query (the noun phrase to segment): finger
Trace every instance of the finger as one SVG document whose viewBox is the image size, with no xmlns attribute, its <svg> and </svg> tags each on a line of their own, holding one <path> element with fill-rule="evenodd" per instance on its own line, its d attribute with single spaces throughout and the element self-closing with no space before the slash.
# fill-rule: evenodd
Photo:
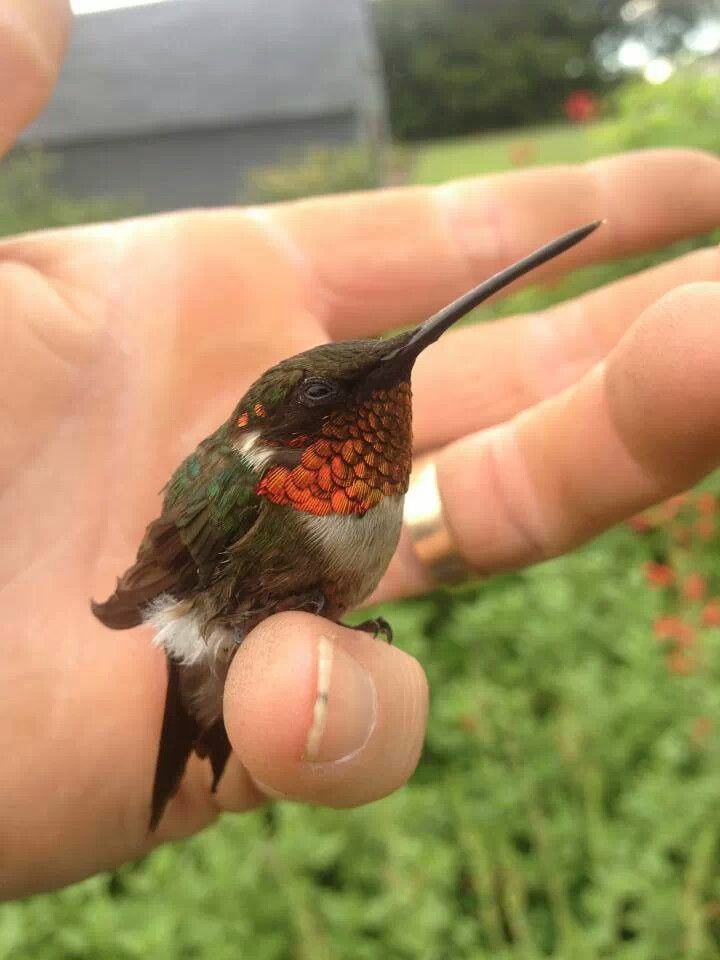
<svg viewBox="0 0 720 960">
<path fill-rule="evenodd" d="M 639 273 L 543 311 L 461 329 L 445 336 L 420 356 L 413 374 L 413 409 L 416 450 L 435 449 L 459 437 L 503 421 L 576 382 L 611 350 L 635 319 L 664 294 L 685 283 L 720 280 L 720 248 L 707 248 Z"/>
<path fill-rule="evenodd" d="M 71 20 L 68 0 L 1 0 L 0 5 L 0 112 L 0 155 L 10 147 L 20 130 L 38 114 L 49 97 L 57 77 Z"/>
<path fill-rule="evenodd" d="M 703 283 L 677 288 L 647 310 L 604 362 L 595 366 L 579 383 L 504 424 L 456 442 L 440 453 L 437 459 L 438 482 L 448 525 L 461 555 L 478 571 L 495 571 L 521 566 L 563 553 L 624 518 L 696 483 L 720 462 L 720 339 L 717 335 L 717 318 L 720 312 L 720 283 Z M 380 597 L 415 592 L 426 587 L 427 578 L 407 549 L 396 560 Z"/>
<path fill-rule="evenodd" d="M 342 197 L 328 197 L 253 212 L 322 291 L 324 319 L 333 338 L 363 336 L 421 320 L 468 288 L 563 231 L 601 217 L 609 220 L 602 229 L 525 282 L 565 272 L 579 266 L 649 249 L 714 228 L 720 220 L 720 160 L 708 154 L 684 150 L 648 150 L 606 158 L 584 165 L 535 169 L 429 187 L 404 188 Z"/>
<path fill-rule="evenodd" d="M 238 651 L 225 687 L 225 722 L 234 750 L 257 786 L 266 794 L 337 807 L 347 807 L 369 802 L 391 793 L 407 780 L 417 764 L 425 731 L 428 687 L 418 662 L 402 651 L 364 634 L 309 615 L 296 613 L 272 616 L 251 633 Z"/>
</svg>

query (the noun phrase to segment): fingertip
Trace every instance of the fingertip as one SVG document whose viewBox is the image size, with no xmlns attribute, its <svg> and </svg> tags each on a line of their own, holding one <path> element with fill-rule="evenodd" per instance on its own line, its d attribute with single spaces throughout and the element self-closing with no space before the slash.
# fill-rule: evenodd
<svg viewBox="0 0 720 960">
<path fill-rule="evenodd" d="M 427 712 L 427 686 L 423 670 L 414 658 L 368 635 L 306 614 L 292 613 L 271 617 L 248 635 L 237 655 L 226 684 L 225 723 L 234 749 L 256 784 L 267 794 L 341 807 L 353 806 L 385 795 L 403 784 L 415 768 L 422 744 Z"/>
<path fill-rule="evenodd" d="M 0 154 L 10 145 L 18 132 L 38 114 L 51 94 L 60 66 L 71 21 L 71 12 L 67 0 L 30 0 L 30 2 L 0 4 L 0 86 L 4 92 L 0 111 Z"/>
<path fill-rule="evenodd" d="M 717 335 L 717 318 L 720 312 L 720 282 L 697 282 L 678 287 L 665 295 L 645 311 L 609 357 L 605 379 L 610 414 L 627 447 L 643 467 L 660 478 L 685 479 L 691 484 L 715 466 L 720 451 L 715 439 L 720 425 L 717 412 L 720 407 L 720 339 Z"/>
<path fill-rule="evenodd" d="M 299 613 L 283 613 L 265 620 L 246 637 L 236 655 L 225 685 L 224 712 L 228 735 L 235 750 L 250 768 L 260 763 L 264 767 L 271 757 L 283 765 L 297 761 L 303 754 L 315 696 L 319 618 Z"/>
</svg>

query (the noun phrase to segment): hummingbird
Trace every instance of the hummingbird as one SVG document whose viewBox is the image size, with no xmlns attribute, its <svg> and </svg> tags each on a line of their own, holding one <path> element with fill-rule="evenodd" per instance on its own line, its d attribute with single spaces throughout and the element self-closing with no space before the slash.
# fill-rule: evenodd
<svg viewBox="0 0 720 960">
<path fill-rule="evenodd" d="M 261 621 L 279 611 L 306 610 L 338 622 L 346 611 L 360 604 L 376 588 L 397 546 L 412 459 L 411 371 L 419 354 L 473 308 L 521 276 L 576 245 L 601 225 L 599 220 L 566 233 L 488 279 L 413 329 L 385 338 L 352 340 L 321 345 L 277 363 L 252 384 L 225 422 L 182 462 L 166 485 L 160 515 L 147 526 L 134 563 L 118 580 L 114 592 L 103 602 L 91 602 L 92 613 L 106 626 L 119 631 L 149 623 L 167 659 L 168 683 L 150 806 L 149 830 L 155 830 L 171 797 L 177 792 L 191 753 L 210 759 L 213 792 L 221 779 L 231 749 L 222 718 L 223 687 L 232 658 L 245 636 Z M 386 620 L 369 620 L 354 627 L 393 639 Z"/>
</svg>

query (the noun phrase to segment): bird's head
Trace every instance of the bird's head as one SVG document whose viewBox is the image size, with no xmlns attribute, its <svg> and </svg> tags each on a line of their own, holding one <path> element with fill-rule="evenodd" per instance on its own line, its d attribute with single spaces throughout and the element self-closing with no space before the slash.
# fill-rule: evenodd
<svg viewBox="0 0 720 960">
<path fill-rule="evenodd" d="M 352 340 L 321 345 L 284 360 L 264 373 L 249 389 L 229 420 L 232 446 L 259 474 L 257 493 L 273 502 L 317 515 L 342 514 L 362 515 L 388 495 L 404 494 L 407 489 L 412 458 L 411 371 L 418 356 L 450 327 L 481 302 L 522 275 L 573 246 L 597 228 L 597 222 L 569 232 L 476 287 L 415 328 L 385 339 Z"/>
</svg>

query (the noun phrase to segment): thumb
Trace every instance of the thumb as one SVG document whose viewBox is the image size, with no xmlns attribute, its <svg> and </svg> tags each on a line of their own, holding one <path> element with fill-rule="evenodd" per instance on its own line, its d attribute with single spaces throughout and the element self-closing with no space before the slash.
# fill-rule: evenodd
<svg viewBox="0 0 720 960">
<path fill-rule="evenodd" d="M 420 755 L 427 717 L 427 684 L 421 667 L 413 657 L 365 634 L 304 613 L 286 613 L 269 618 L 247 636 L 235 658 L 225 686 L 225 724 L 235 753 L 260 790 L 266 794 L 338 807 L 349 807 L 379 799 L 404 784 L 414 770 Z"/>
<path fill-rule="evenodd" d="M 67 0 L 0 0 L 0 118 L 0 156 L 9 149 L 21 129 L 39 113 L 52 92 L 60 66 L 71 19 L 70 11 Z"/>
</svg>

